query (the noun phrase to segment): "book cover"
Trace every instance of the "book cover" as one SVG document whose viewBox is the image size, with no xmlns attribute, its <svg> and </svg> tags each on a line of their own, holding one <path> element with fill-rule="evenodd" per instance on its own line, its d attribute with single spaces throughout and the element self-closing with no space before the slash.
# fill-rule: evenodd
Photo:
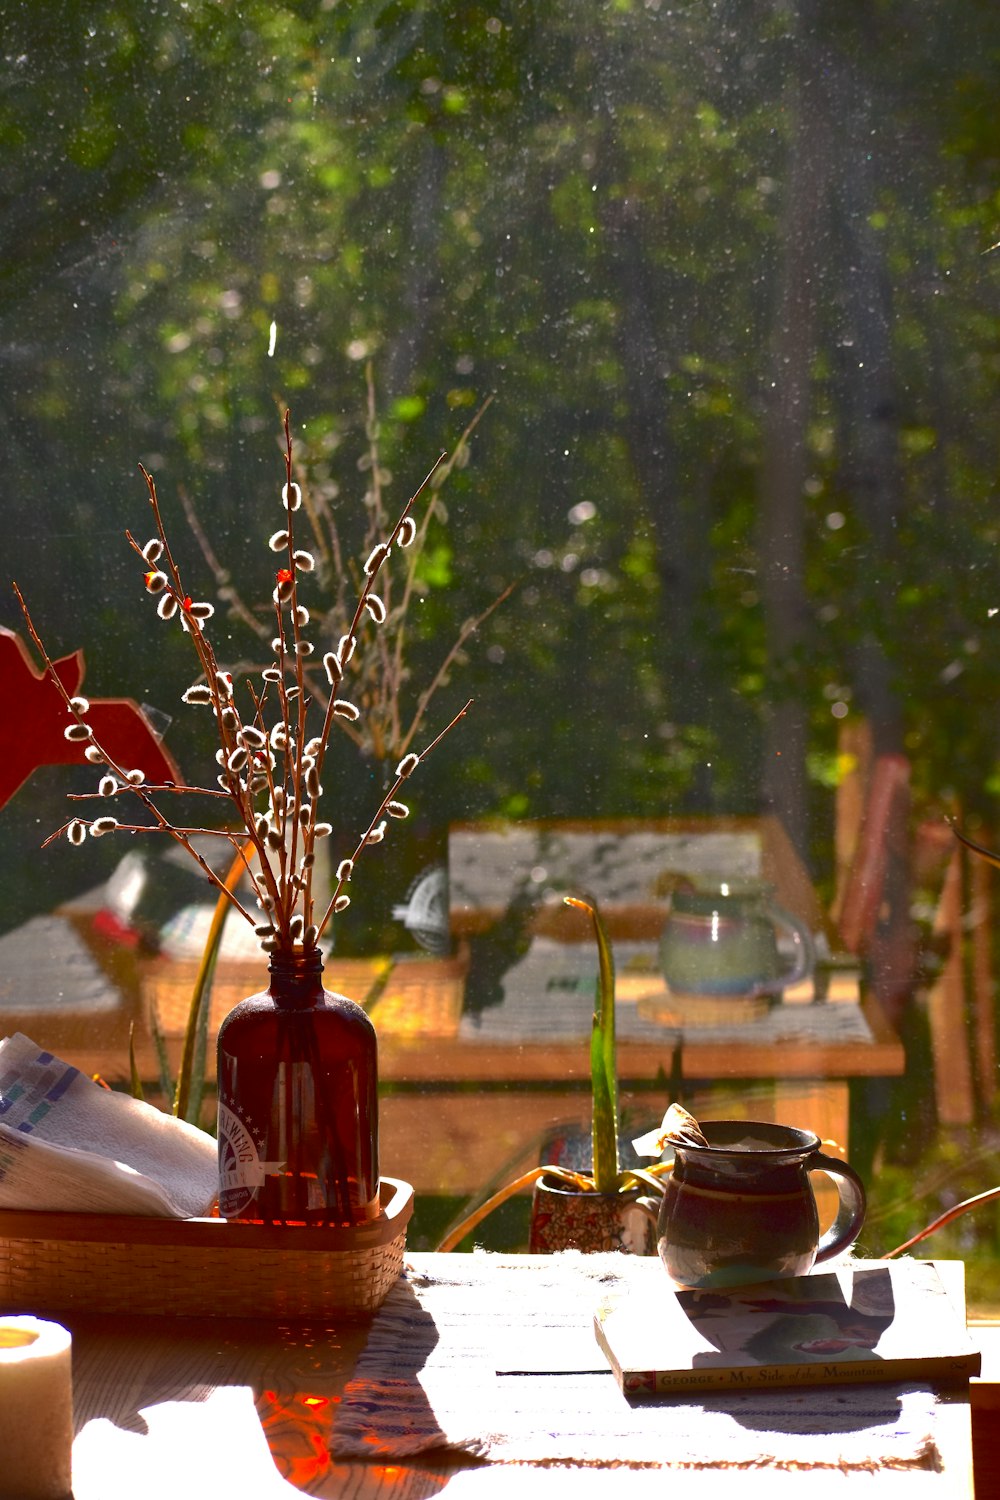
<svg viewBox="0 0 1000 1500">
<path fill-rule="evenodd" d="M 964 1381 L 979 1372 L 980 1360 L 960 1314 L 932 1263 L 920 1261 L 859 1261 L 829 1271 L 727 1289 L 679 1290 L 666 1278 L 642 1295 L 631 1292 L 609 1298 L 595 1313 L 595 1334 L 625 1395 L 637 1398 L 668 1393 L 835 1383 L 913 1380 Z"/>
</svg>

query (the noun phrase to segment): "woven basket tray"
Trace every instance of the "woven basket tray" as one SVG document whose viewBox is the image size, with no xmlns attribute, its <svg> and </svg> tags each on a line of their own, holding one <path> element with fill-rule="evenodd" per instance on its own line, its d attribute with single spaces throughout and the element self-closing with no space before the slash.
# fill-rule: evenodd
<svg viewBox="0 0 1000 1500">
<path fill-rule="evenodd" d="M 382 1177 L 379 1218 L 357 1229 L 262 1226 L 209 1219 L 178 1220 L 118 1215 L 94 1215 L 0 1209 L 0 1311 L 119 1313 L 160 1315 L 295 1318 L 362 1317 L 375 1312 L 402 1271 L 406 1227 L 413 1210 L 413 1190 L 408 1183 Z"/>
</svg>

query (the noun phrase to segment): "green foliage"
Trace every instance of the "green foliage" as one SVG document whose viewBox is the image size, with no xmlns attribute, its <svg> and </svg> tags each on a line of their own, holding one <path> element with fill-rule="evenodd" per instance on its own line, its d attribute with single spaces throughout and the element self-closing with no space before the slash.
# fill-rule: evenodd
<svg viewBox="0 0 1000 1500">
<path fill-rule="evenodd" d="M 838 704 L 876 713 L 858 661 L 865 641 L 879 641 L 917 791 L 995 803 L 996 738 L 989 713 L 968 711 L 997 697 L 1000 663 L 990 611 L 1000 597 L 992 498 L 999 454 L 987 413 L 997 384 L 997 224 L 992 116 L 1000 32 L 995 8 L 973 3 L 947 21 L 923 0 L 809 10 L 810 48 L 796 34 L 796 9 L 761 0 L 714 5 L 530 6 L 524 0 L 446 8 L 419 0 L 152 7 L 122 0 L 40 6 L 7 0 L 0 10 L 13 62 L 0 97 L 7 211 L 0 264 L 10 569 L 49 619 L 51 594 L 88 647 L 92 677 L 116 684 L 131 605 L 89 593 L 79 581 L 114 562 L 121 528 L 142 502 L 134 461 L 152 463 L 165 496 L 186 489 L 220 545 L 257 532 L 271 493 L 275 401 L 285 400 L 345 509 L 365 494 L 363 368 L 372 359 L 383 414 L 380 446 L 387 471 L 410 475 L 426 454 L 449 446 L 488 393 L 497 392 L 470 471 L 451 478 L 447 525 L 426 552 L 414 674 L 513 578 L 519 593 L 468 645 L 460 685 L 477 699 L 458 772 L 431 769 L 428 788 L 458 817 L 511 808 L 540 815 L 748 811 L 758 806 L 762 726 L 775 699 L 791 693 L 809 714 L 809 774 L 825 817 L 834 783 Z M 842 128 L 830 133 L 831 191 L 819 237 L 819 333 L 804 416 L 808 461 L 802 504 L 805 585 L 801 641 L 786 661 L 773 662 L 765 624 L 776 561 L 761 555 L 759 532 L 771 337 L 796 127 L 788 89 L 797 76 L 843 103 Z M 888 287 L 889 437 L 895 465 L 881 519 L 872 503 L 871 434 L 859 343 L 875 339 L 853 310 L 875 285 Z M 168 708 L 185 668 L 137 638 L 134 677 Z"/>
</svg>

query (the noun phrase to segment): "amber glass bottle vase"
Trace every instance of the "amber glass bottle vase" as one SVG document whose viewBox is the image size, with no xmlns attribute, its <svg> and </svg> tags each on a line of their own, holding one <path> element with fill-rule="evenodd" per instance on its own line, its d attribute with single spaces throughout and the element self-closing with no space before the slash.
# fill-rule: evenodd
<svg viewBox="0 0 1000 1500">
<path fill-rule="evenodd" d="M 366 1223 L 379 1213 L 377 1051 L 374 1027 L 356 1003 L 323 989 L 322 958 L 317 950 L 292 949 L 271 955 L 269 989 L 239 1003 L 223 1021 L 218 1039 L 220 1214 L 227 1219 L 266 1224 L 345 1225 Z"/>
</svg>

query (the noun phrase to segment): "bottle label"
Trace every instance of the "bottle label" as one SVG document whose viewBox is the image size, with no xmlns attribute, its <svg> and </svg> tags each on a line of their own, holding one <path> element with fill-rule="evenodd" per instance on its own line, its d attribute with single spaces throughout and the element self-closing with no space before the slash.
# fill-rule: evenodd
<svg viewBox="0 0 1000 1500">
<path fill-rule="evenodd" d="M 285 1163 L 270 1163 L 261 1160 L 256 1142 L 250 1130 L 234 1111 L 220 1103 L 218 1114 L 218 1140 L 220 1183 L 219 1207 L 223 1217 L 235 1217 L 250 1204 L 256 1191 L 263 1186 L 268 1173 L 281 1172 Z"/>
</svg>

